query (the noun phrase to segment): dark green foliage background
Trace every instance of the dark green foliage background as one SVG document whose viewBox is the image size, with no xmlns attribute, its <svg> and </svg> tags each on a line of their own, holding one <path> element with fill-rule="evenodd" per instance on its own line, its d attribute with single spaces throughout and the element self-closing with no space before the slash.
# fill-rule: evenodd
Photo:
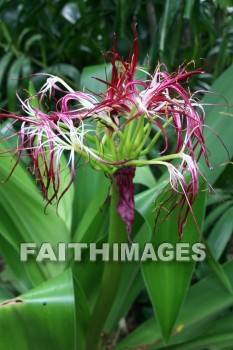
<svg viewBox="0 0 233 350">
<path fill-rule="evenodd" d="M 200 87 L 207 88 L 232 62 L 233 40 L 233 32 L 232 25 L 233 15 L 231 5 L 232 1 L 156 0 L 152 1 L 140 0 L 131 1 L 121 0 L 82 0 L 70 2 L 61 0 L 47 1 L 43 0 L 19 1 L 1 0 L 0 5 L 0 72 L 1 102 L 0 106 L 16 109 L 16 100 L 14 96 L 15 88 L 27 87 L 28 79 L 17 80 L 32 73 L 43 72 L 58 74 L 73 82 L 74 86 L 78 88 L 80 73 L 85 66 L 104 63 L 104 59 L 100 52 L 112 49 L 114 32 L 117 36 L 118 48 L 123 57 L 127 57 L 133 38 L 133 25 L 137 22 L 140 48 L 140 64 L 150 66 L 152 71 L 159 61 L 165 63 L 171 71 L 176 69 L 180 64 L 194 60 L 198 66 L 204 65 L 208 74 L 194 82 Z"/>
</svg>

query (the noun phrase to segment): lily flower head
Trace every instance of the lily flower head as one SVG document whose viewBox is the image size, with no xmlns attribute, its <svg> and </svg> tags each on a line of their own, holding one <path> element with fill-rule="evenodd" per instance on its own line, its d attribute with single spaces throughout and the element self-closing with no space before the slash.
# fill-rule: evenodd
<svg viewBox="0 0 233 350">
<path fill-rule="evenodd" d="M 18 154 L 18 160 L 25 152 L 29 154 L 43 194 L 48 203 L 63 196 L 73 182 L 76 168 L 75 158 L 76 154 L 96 170 L 102 171 L 113 178 L 119 188 L 119 201 L 116 209 L 125 222 L 130 236 L 134 215 L 134 199 L 133 178 L 136 167 L 150 165 L 160 167 L 164 167 L 168 170 L 170 186 L 173 192 L 178 194 L 180 199 L 176 203 L 180 208 L 180 214 L 178 220 L 179 234 L 180 238 L 190 210 L 199 191 L 199 185 L 198 178 L 199 174 L 198 163 L 199 158 L 203 154 L 209 167 L 208 155 L 203 134 L 205 113 L 201 104 L 190 91 L 187 85 L 188 80 L 192 75 L 205 73 L 200 69 L 189 70 L 190 64 L 180 67 L 176 73 L 169 73 L 165 65 L 159 63 L 154 73 L 150 74 L 137 65 L 138 55 L 138 39 L 136 34 L 129 57 L 125 61 L 117 52 L 115 43 L 113 51 L 103 55 L 111 64 L 111 79 L 106 81 L 99 79 L 105 86 L 105 91 L 98 96 L 94 94 L 73 90 L 63 79 L 47 74 L 47 80 L 38 93 L 23 100 L 18 96 L 24 116 L 11 113 L 1 113 L 0 117 L 4 119 L 9 118 L 22 124 L 19 130 L 9 137 L 18 137 L 19 141 L 13 152 Z M 68 166 L 70 166 L 70 180 L 64 192 L 59 195 L 60 179 L 60 161 L 63 153 L 68 153 Z M 52 107 L 48 109 L 49 101 Z M 51 186 L 54 190 L 51 196 Z"/>
</svg>

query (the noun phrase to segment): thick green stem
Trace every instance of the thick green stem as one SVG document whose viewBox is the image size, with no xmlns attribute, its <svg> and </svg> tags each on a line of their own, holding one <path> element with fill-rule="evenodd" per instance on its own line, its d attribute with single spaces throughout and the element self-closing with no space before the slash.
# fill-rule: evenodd
<svg viewBox="0 0 233 350">
<path fill-rule="evenodd" d="M 116 296 L 117 292 L 120 282 L 123 265 L 124 264 L 120 262 L 116 262 L 109 260 L 105 265 L 102 279 L 99 293 L 94 310 L 92 316 L 88 334 L 87 337 L 86 350 L 97 350 L 101 349 L 100 340 L 101 340 L 100 335 L 103 330 L 104 332 L 104 325 L 108 316 Z M 125 225 L 120 217 L 116 211 L 116 207 L 118 202 L 118 191 L 113 179 L 112 188 L 110 211 L 109 235 L 108 242 L 110 247 L 115 243 L 120 243 L 127 242 L 127 233 Z"/>
</svg>

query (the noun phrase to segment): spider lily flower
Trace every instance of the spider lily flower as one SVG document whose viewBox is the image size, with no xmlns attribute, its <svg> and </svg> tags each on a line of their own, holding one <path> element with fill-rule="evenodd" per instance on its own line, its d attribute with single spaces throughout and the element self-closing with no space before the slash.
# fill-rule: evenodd
<svg viewBox="0 0 233 350">
<path fill-rule="evenodd" d="M 137 66 L 138 52 L 138 42 L 136 34 L 131 51 L 127 61 L 120 57 L 116 50 L 116 44 L 113 51 L 103 55 L 112 65 L 111 79 L 106 81 L 98 79 L 105 85 L 105 92 L 97 95 L 74 90 L 60 78 L 47 74 L 47 80 L 38 93 L 34 96 L 30 96 L 24 101 L 18 96 L 25 116 L 7 113 L 0 114 L 0 118 L 10 118 L 14 121 L 21 121 L 21 128 L 9 137 L 18 136 L 19 140 L 17 146 L 14 150 L 18 155 L 18 160 L 25 152 L 29 154 L 40 184 L 42 192 L 48 203 L 52 203 L 53 199 L 59 199 L 67 191 L 74 179 L 75 171 L 75 154 L 84 159 L 93 169 L 102 171 L 113 178 L 119 190 L 119 201 L 116 209 L 121 217 L 125 222 L 129 235 L 134 221 L 134 200 L 133 179 L 136 166 L 164 166 L 168 170 L 171 188 L 174 193 L 178 193 L 179 197 L 174 206 L 179 205 L 180 211 L 178 220 L 179 236 L 181 237 L 187 218 L 188 213 L 191 209 L 199 190 L 198 179 L 198 160 L 203 153 L 209 167 L 208 155 L 205 145 L 203 133 L 204 109 L 186 85 L 188 80 L 193 74 L 203 74 L 201 69 L 189 71 L 190 64 L 179 68 L 177 72 L 170 74 L 165 65 L 159 64 L 152 75 Z M 59 195 L 60 179 L 60 159 L 64 152 L 68 153 L 68 164 L 70 168 L 70 180 L 64 192 Z M 156 157 L 151 159 L 151 150 L 158 153 Z M 48 99 L 53 107 L 47 111 Z M 53 188 L 53 194 L 49 195 L 51 187 Z M 172 163 L 176 159 L 176 166 Z"/>
<path fill-rule="evenodd" d="M 182 161 L 179 167 L 175 167 L 173 164 L 165 162 L 161 162 L 166 166 L 169 172 L 170 179 L 170 183 L 172 190 L 181 196 L 177 196 L 178 199 L 170 207 L 166 216 L 167 217 L 177 205 L 179 205 L 178 226 L 178 232 L 179 238 L 181 238 L 187 219 L 189 211 L 191 211 L 198 230 L 201 236 L 201 234 L 194 215 L 192 210 L 192 206 L 199 191 L 199 176 L 198 167 L 196 161 L 190 156 L 186 154 L 181 154 Z M 172 196 L 166 199 L 165 203 L 170 201 L 173 197 L 173 193 Z"/>
</svg>

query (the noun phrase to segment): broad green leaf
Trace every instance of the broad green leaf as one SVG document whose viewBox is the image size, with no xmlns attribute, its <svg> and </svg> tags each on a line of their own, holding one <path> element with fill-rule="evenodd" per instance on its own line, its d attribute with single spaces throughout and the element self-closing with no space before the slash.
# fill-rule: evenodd
<svg viewBox="0 0 233 350">
<path fill-rule="evenodd" d="M 102 92 L 106 90 L 106 85 L 95 78 L 101 79 L 105 81 L 110 79 L 111 65 L 109 64 L 101 64 L 103 65 L 99 65 L 89 66 L 84 68 L 81 75 L 80 86 L 81 90 L 87 88 L 92 92 L 97 93 L 98 93 Z"/>
<path fill-rule="evenodd" d="M 12 273 L 11 280 L 10 278 L 11 283 L 18 292 L 22 293 L 28 290 L 34 285 L 38 284 L 46 279 L 39 264 L 34 264 L 33 263 L 29 265 L 29 264 L 20 263 L 20 257 L 19 248 L 15 246 L 18 239 L 14 239 L 14 243 L 10 244 L 8 240 L 9 234 L 6 229 L 5 233 L 1 226 L 0 233 L 0 253 L 4 258 L 5 261 L 9 267 Z M 33 264 L 33 274 L 33 278 L 31 280 L 29 271 L 31 268 L 32 264 Z M 11 230 L 11 226 L 7 228 Z M 11 231 L 14 232 L 16 231 Z"/>
<path fill-rule="evenodd" d="M 134 261 L 133 255 L 132 257 L 132 261 L 126 261 L 124 264 L 124 269 L 122 270 L 122 274 L 120 284 L 116 294 L 114 302 L 105 324 L 104 330 L 107 334 L 111 334 L 121 318 L 126 316 L 129 310 L 139 293 L 144 289 L 144 285 L 140 269 L 140 261 Z M 139 243 L 141 246 L 148 237 L 147 231 L 148 231 L 147 225 L 140 214 L 137 211 L 136 213 L 133 227 L 132 238 L 133 243 Z M 132 253 L 132 245 L 128 242 L 128 251 Z M 138 206 L 138 195 L 136 199 L 136 206 Z"/>
<path fill-rule="evenodd" d="M 98 214 L 102 215 L 103 221 L 106 216 L 103 209 L 101 214 L 101 208 L 103 208 L 104 203 L 108 196 L 108 191 L 110 186 L 110 182 L 105 176 L 103 172 L 95 171 L 87 165 L 77 169 L 75 183 L 75 196 L 73 210 L 74 214 L 73 223 L 74 235 L 73 240 L 79 242 L 84 239 L 86 233 L 95 219 Z M 97 232 L 92 232 L 96 236 Z"/>
<path fill-rule="evenodd" d="M 149 242 L 150 241 L 154 231 L 156 214 L 154 210 L 154 204 L 155 200 L 163 190 L 167 184 L 167 180 L 166 180 L 159 183 L 155 186 L 147 190 L 140 193 L 135 196 L 135 208 L 140 214 L 144 219 L 148 229 L 147 232 L 144 232 L 143 243 Z"/>
<path fill-rule="evenodd" d="M 34 97 L 31 101 L 31 106 L 35 108 L 38 108 L 39 106 L 39 97 L 34 95 L 36 95 L 36 90 L 32 81 L 30 79 L 28 86 L 28 91 L 30 95 L 30 96 L 34 96 Z"/>
<path fill-rule="evenodd" d="M 178 315 L 181 306 L 187 291 L 188 286 L 190 281 L 195 263 L 191 258 L 190 261 L 177 261 L 175 260 L 166 262 L 164 261 L 146 261 L 141 264 L 144 280 L 156 314 L 159 321 L 164 339 L 167 341 L 171 332 Z M 158 226 L 152 239 L 153 245 L 156 251 L 160 244 L 165 242 L 172 244 L 174 251 L 179 240 L 178 239 L 177 222 L 178 212 L 177 207 L 163 223 Z M 183 237 L 180 243 L 188 243 L 190 246 L 199 241 L 198 231 L 191 215 L 189 215 L 187 224 L 184 231 Z M 195 217 L 200 228 L 202 227 L 205 210 L 205 193 L 201 191 L 193 207 Z M 153 208 L 153 198 L 151 201 L 151 212 Z"/>
<path fill-rule="evenodd" d="M 196 337 L 196 338 L 179 345 L 179 350 L 203 350 L 203 348 L 213 349 L 231 349 L 233 342 L 233 313 L 228 314 L 224 315 L 211 323 L 209 328 L 204 332 Z M 177 345 L 167 347 L 167 349 L 174 350 L 178 350 Z"/>
<path fill-rule="evenodd" d="M 232 219 L 233 211 L 232 207 L 226 205 L 231 203 L 229 202 L 226 204 L 225 202 L 216 208 L 210 213 L 205 222 L 205 228 L 207 225 L 207 228 L 217 220 L 217 222 L 212 229 L 212 230 L 208 236 L 207 245 L 209 258 L 206 260 L 209 266 L 218 277 L 223 284 L 230 293 L 232 293 L 232 289 L 229 281 L 223 269 L 221 264 L 218 262 L 232 235 L 233 229 Z M 219 220 L 218 217 L 222 214 Z"/>
<path fill-rule="evenodd" d="M 0 233 L 6 245 L 10 245 L 12 253 L 8 258 L 8 248 L 2 252 L 6 260 L 14 271 L 15 264 L 20 264 L 19 244 L 23 242 L 34 243 L 39 247 L 44 242 L 49 242 L 53 247 L 55 252 L 57 252 L 57 244 L 60 242 L 69 242 L 70 238 L 70 234 L 64 221 L 56 214 L 56 207 L 49 206 L 45 214 L 45 207 L 46 203 L 43 200 L 38 188 L 30 175 L 21 164 L 18 164 L 8 182 L 0 184 L 0 192 L 1 220 Z M 32 285 L 36 285 L 47 279 L 55 276 L 62 272 L 64 268 L 64 263 L 56 263 L 47 261 L 38 264 L 34 257 L 27 262 L 23 264 L 27 272 Z M 0 168 L 0 179 L 5 180 L 8 176 L 15 160 L 6 154 L 1 157 Z"/>
<path fill-rule="evenodd" d="M 211 249 L 209 245 L 207 245 L 208 257 L 207 262 L 210 267 L 225 287 L 230 294 L 233 294 L 233 290 L 230 282 L 222 266 L 218 261 L 213 254 Z"/>
<path fill-rule="evenodd" d="M 71 272 L 68 270 L 61 275 L 16 298 L 8 300 L 0 304 L 0 318 L 1 340 L 1 347 L 5 349 L 12 349 L 16 347 L 21 350 L 28 350 L 29 348 L 35 350 L 44 349 L 53 350 L 75 349 L 76 340 L 75 329 L 75 307 L 74 292 Z"/>
<path fill-rule="evenodd" d="M 88 331 L 86 348 L 91 349 L 96 346 L 98 341 L 100 341 L 100 334 L 104 327 L 105 323 L 113 304 L 116 293 L 119 288 L 122 274 L 124 270 L 124 262 L 122 261 L 117 262 L 111 259 L 105 263 L 105 264 L 102 278 L 98 295 L 93 311 L 89 329 Z M 119 196 L 116 184 L 113 182 L 111 189 L 110 215 L 109 220 L 109 229 L 108 242 L 111 247 L 115 243 L 121 244 L 127 242 L 127 232 L 125 224 L 116 211 L 116 207 L 118 202 Z"/>
<path fill-rule="evenodd" d="M 92 262 L 89 259 L 87 255 L 86 256 L 84 255 L 81 262 L 74 262 L 73 267 L 73 273 L 75 281 L 80 285 L 88 302 L 91 312 L 92 310 L 94 305 L 97 297 L 102 276 L 104 267 L 104 262 L 100 261 Z M 95 281 L 94 283 L 92 282 Z"/>
<path fill-rule="evenodd" d="M 86 337 L 87 332 L 90 320 L 90 310 L 87 298 L 80 284 L 76 278 L 74 278 L 75 303 L 76 309 L 76 331 L 78 343 L 78 350 L 84 350 L 85 343 Z"/>
<path fill-rule="evenodd" d="M 75 84 L 77 86 L 79 85 L 80 75 L 80 74 L 78 70 L 75 66 L 69 64 L 61 63 L 60 64 L 54 65 L 49 68 L 52 74 L 58 75 L 57 74 L 70 78 Z"/>
<path fill-rule="evenodd" d="M 206 94 L 203 102 L 210 105 L 205 107 L 206 114 L 205 123 L 206 125 L 204 134 L 206 142 L 206 146 L 210 153 L 210 161 L 215 170 L 207 170 L 204 159 L 200 159 L 203 166 L 203 171 L 212 185 L 214 183 L 223 171 L 226 165 L 225 163 L 229 161 L 233 155 L 232 133 L 233 127 L 233 107 L 223 106 L 225 104 L 233 105 L 233 87 L 231 77 L 233 73 L 233 65 L 231 65 L 215 82 L 212 87 L 213 94 Z M 227 152 L 221 142 L 222 141 L 229 152 L 229 159 Z M 219 107 L 215 105 L 219 103 Z M 218 137 L 213 133 L 217 133 Z M 220 114 L 225 113 L 227 114 Z"/>
<path fill-rule="evenodd" d="M 227 209 L 228 211 L 229 205 L 233 204 L 233 201 L 228 201 L 230 202 L 225 202 L 219 205 L 215 208 L 212 209 L 205 220 L 204 230 L 209 234 L 210 228 L 219 218 Z"/>
<path fill-rule="evenodd" d="M 185 331 L 186 325 L 189 326 L 206 318 L 216 316 L 220 312 L 232 305 L 233 305 L 233 297 L 226 289 L 219 280 L 217 276 L 212 274 L 193 286 L 189 291 L 183 307 L 179 318 L 176 325 L 183 325 Z M 232 261 L 222 266 L 232 286 L 233 284 L 233 263 Z"/>
<path fill-rule="evenodd" d="M 225 212 L 217 222 L 210 233 L 208 239 L 208 244 L 211 249 L 213 256 L 218 260 L 221 256 L 229 241 L 232 235 L 233 231 L 233 219 L 232 221 L 233 213 L 233 207 L 232 207 L 225 211 Z"/>
<path fill-rule="evenodd" d="M 218 204 L 219 204 L 220 199 L 217 195 L 212 192 L 211 192 L 207 199 L 207 206 Z M 221 193 L 220 191 L 220 195 L 221 199 L 224 201 L 225 207 L 227 204 L 231 202 L 232 196 L 230 192 L 230 188 L 228 188 L 227 193 Z M 218 191 L 218 188 L 217 189 Z"/>
<path fill-rule="evenodd" d="M 69 185 L 70 179 L 70 169 L 68 165 L 67 164 L 67 160 L 64 154 L 60 159 L 60 189 L 59 187 L 58 198 L 63 192 L 64 191 L 66 191 L 62 197 L 59 201 L 57 208 L 57 212 L 58 218 L 59 216 L 66 225 L 69 233 L 71 230 L 73 214 L 73 205 L 75 188 L 73 182 L 70 186 L 67 191 L 66 190 L 68 185 Z"/>
<path fill-rule="evenodd" d="M 136 297 L 143 288 L 144 288 L 138 262 L 126 262 L 122 271 L 120 284 L 118 289 L 117 289 L 113 304 L 108 316 L 103 330 L 105 334 L 110 334 L 114 329 L 118 323 L 120 318 L 125 316 Z M 91 308 L 92 309 L 97 296 L 98 291 L 104 265 L 103 262 L 99 261 L 92 263 L 88 259 L 79 263 L 75 263 L 73 267 L 74 275 L 75 277 L 83 287 Z M 141 221 L 137 220 L 138 216 L 137 215 L 133 229 L 136 233 L 141 225 Z M 141 228 L 139 234 L 143 236 L 145 229 Z M 93 284 L 93 279 L 95 279 L 95 284 Z"/>
<path fill-rule="evenodd" d="M 126 262 L 122 274 L 120 285 L 118 290 L 111 310 L 105 324 L 104 330 L 107 334 L 111 334 L 111 333 L 117 325 L 120 319 L 126 316 L 130 308 L 137 297 L 144 287 L 143 281 L 140 270 L 140 265 L 136 262 Z"/>
<path fill-rule="evenodd" d="M 91 243 L 100 241 L 106 237 L 108 231 L 109 217 L 109 213 L 108 209 L 107 204 L 101 208 L 101 203 L 99 208 L 95 207 L 96 201 L 93 201 L 91 206 L 88 207 L 87 213 L 82 219 L 74 237 L 73 240 L 79 242 Z M 96 210 L 98 212 L 94 215 Z M 90 218 L 88 221 L 88 216 Z"/>
<path fill-rule="evenodd" d="M 86 87 L 91 92 L 98 94 L 102 92 L 106 91 L 107 87 L 104 83 L 98 80 L 99 79 L 106 81 L 110 82 L 111 80 L 112 65 L 110 63 L 106 62 L 106 64 L 102 64 L 98 65 L 88 66 L 84 68 L 81 74 L 80 85 L 80 89 L 85 91 Z M 140 71 L 136 71 L 135 76 L 136 79 L 144 81 L 142 79 L 146 78 L 145 73 L 144 73 Z"/>
<path fill-rule="evenodd" d="M 140 167 L 136 168 L 135 176 L 133 181 L 136 183 L 142 184 L 147 187 L 150 188 L 155 187 L 156 183 L 155 177 L 153 175 L 149 167 L 149 166 L 147 167 Z"/>
<path fill-rule="evenodd" d="M 184 341 L 187 341 L 196 336 L 199 338 L 201 333 L 206 334 L 206 330 L 211 323 L 217 317 L 215 316 L 225 311 L 223 310 L 233 305 L 233 297 L 224 287 L 216 275 L 212 274 L 194 285 L 189 289 L 180 313 L 172 333 L 172 335 L 167 345 L 162 343 L 161 335 L 158 321 L 153 317 L 143 324 L 119 344 L 116 348 L 116 350 L 124 350 L 128 347 L 142 346 L 146 344 L 151 344 L 150 350 L 155 349 L 170 349 L 179 350 Z M 233 260 L 223 266 L 225 272 L 233 287 Z M 194 346 L 193 350 L 197 350 Z M 171 347 L 172 344 L 176 346 Z"/>
</svg>

